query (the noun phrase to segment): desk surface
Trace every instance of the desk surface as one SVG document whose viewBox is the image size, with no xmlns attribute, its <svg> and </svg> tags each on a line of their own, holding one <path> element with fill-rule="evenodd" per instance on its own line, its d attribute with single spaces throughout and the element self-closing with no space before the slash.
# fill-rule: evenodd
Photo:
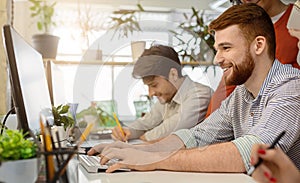
<svg viewBox="0 0 300 183">
<path fill-rule="evenodd" d="M 135 171 L 129 172 L 105 173 L 92 173 L 94 174 L 89 173 L 79 164 L 78 171 L 78 177 L 79 183 L 87 182 L 92 183 L 121 183 L 160 183 L 164 182 L 179 183 L 202 183 L 200 182 L 207 183 L 256 183 L 253 179 L 247 175 L 243 174 L 235 174 L 203 173 L 180 172 L 162 171 L 157 171 L 141 172 Z"/>
</svg>

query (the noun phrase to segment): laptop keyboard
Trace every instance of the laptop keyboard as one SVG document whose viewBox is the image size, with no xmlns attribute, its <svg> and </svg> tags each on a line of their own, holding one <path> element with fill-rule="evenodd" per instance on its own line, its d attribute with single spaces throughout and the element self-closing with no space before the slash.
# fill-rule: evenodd
<svg viewBox="0 0 300 183">
<path fill-rule="evenodd" d="M 110 166 L 117 162 L 119 161 L 115 159 L 108 160 L 107 164 L 103 165 L 100 164 L 100 159 L 102 159 L 98 156 L 81 155 L 83 154 L 79 155 L 79 161 L 82 166 L 88 171 L 86 172 L 92 173 L 103 172 Z M 122 171 L 130 171 L 130 169 L 119 169 Z"/>
</svg>

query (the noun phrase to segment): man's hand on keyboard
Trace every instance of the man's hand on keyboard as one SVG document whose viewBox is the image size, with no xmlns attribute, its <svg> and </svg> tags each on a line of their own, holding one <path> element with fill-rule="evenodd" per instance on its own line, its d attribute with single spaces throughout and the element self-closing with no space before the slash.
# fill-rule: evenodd
<svg viewBox="0 0 300 183">
<path fill-rule="evenodd" d="M 104 149 L 112 147 L 119 148 L 132 148 L 133 146 L 133 145 L 119 141 L 117 141 L 112 143 L 106 144 L 99 144 L 91 148 L 87 153 L 89 155 L 94 155 L 99 153 L 101 154 Z"/>
<path fill-rule="evenodd" d="M 151 144 L 146 144 L 148 143 L 142 144 L 130 144 L 119 141 L 114 142 L 109 144 L 101 144 L 97 145 L 90 149 L 87 153 L 89 155 L 93 155 L 97 153 L 99 153 L 101 154 L 104 149 L 111 148 L 118 148 L 122 149 L 127 148 L 131 148 L 136 149 L 141 151 L 152 152 L 171 152 L 176 151 L 182 148 L 184 148 L 184 145 L 180 138 L 179 138 L 175 135 L 171 135 L 155 143 Z"/>
<path fill-rule="evenodd" d="M 161 161 L 166 159 L 174 153 L 168 152 L 148 152 L 140 150 L 129 148 L 116 148 L 113 147 L 109 148 L 105 148 L 101 154 L 101 159 L 100 164 L 105 164 L 111 159 L 116 159 L 120 160 L 116 163 L 110 166 L 109 167 L 105 172 L 110 173 L 122 168 L 125 168 L 134 170 L 147 171 L 154 170 L 159 167 L 158 165 Z"/>
</svg>

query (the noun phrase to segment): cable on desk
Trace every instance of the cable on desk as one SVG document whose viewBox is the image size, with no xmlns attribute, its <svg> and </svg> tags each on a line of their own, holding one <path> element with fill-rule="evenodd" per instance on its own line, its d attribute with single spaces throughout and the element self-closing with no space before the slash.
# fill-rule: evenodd
<svg viewBox="0 0 300 183">
<path fill-rule="evenodd" d="M 4 126 L 6 125 L 5 124 L 9 115 L 14 112 L 15 112 L 15 108 L 14 107 L 10 109 L 5 116 L 3 121 L 2 124 L 0 135 L 4 134 L 3 133 L 4 128 L 8 128 Z"/>
</svg>

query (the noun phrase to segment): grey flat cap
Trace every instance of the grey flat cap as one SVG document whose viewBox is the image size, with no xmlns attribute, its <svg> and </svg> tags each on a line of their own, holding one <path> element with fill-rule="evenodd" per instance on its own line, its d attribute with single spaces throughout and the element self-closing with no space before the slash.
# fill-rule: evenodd
<svg viewBox="0 0 300 183">
<path fill-rule="evenodd" d="M 133 70 L 132 76 L 137 79 L 139 79 L 148 76 L 162 76 L 166 78 L 170 77 L 169 76 L 169 73 L 171 68 L 175 68 L 176 70 L 181 72 L 181 65 L 170 59 L 169 58 L 157 55 L 151 55 L 147 56 L 139 57 L 139 58 L 135 64 Z"/>
</svg>

